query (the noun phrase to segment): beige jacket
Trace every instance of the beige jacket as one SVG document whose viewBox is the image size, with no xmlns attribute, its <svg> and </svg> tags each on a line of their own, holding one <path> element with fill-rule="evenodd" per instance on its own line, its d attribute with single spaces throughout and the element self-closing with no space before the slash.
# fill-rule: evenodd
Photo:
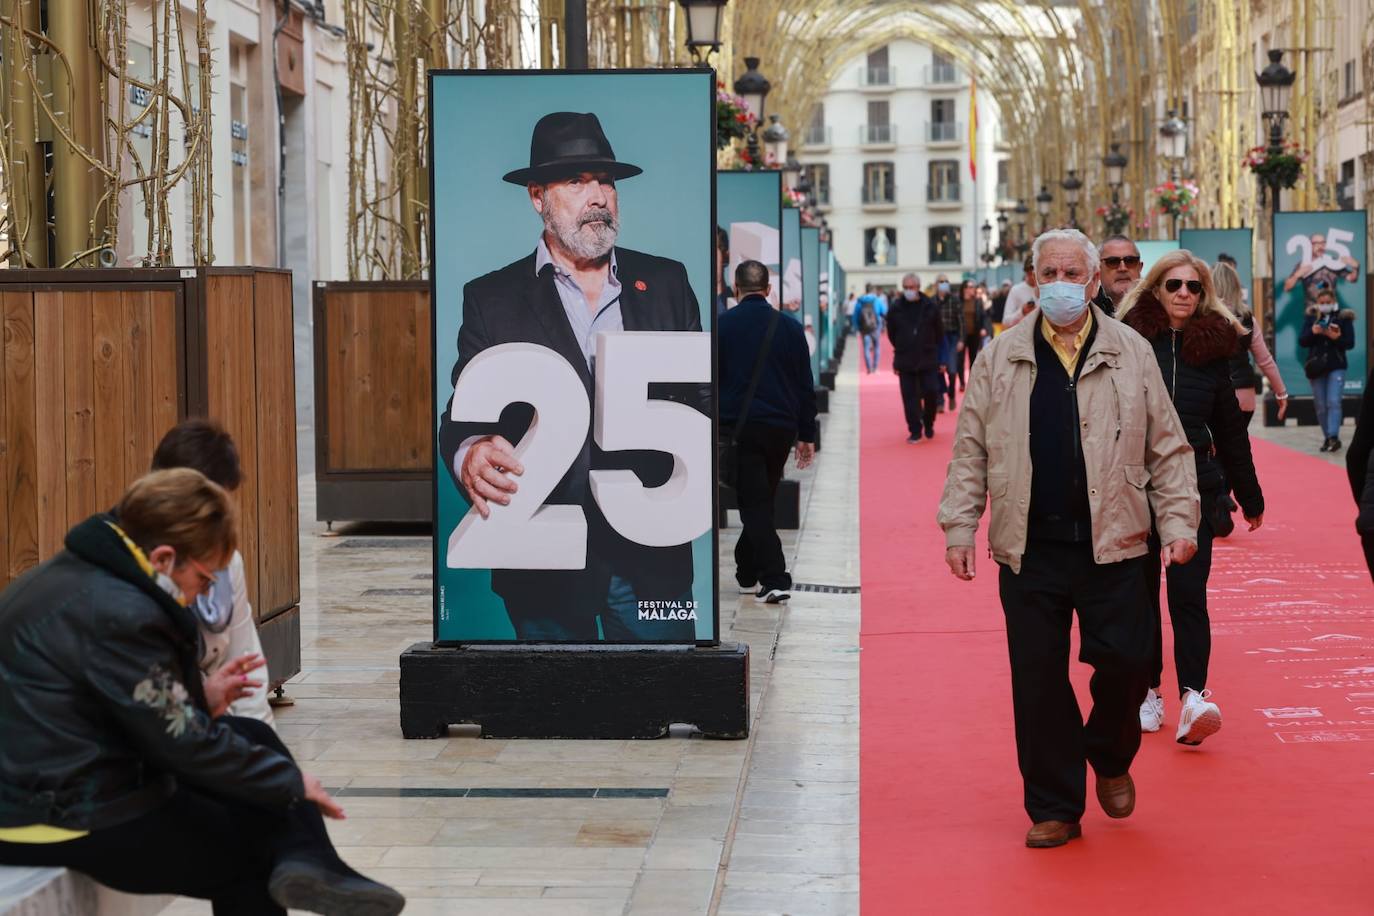
<svg viewBox="0 0 1374 916">
<path fill-rule="evenodd" d="M 1149 344 L 1134 331 L 1092 306 L 1097 332 L 1082 367 L 1077 392 L 1096 563 L 1106 565 L 1146 554 L 1152 508 L 1164 544 L 1183 539 L 1195 543 L 1200 511 L 1194 457 Z M 958 422 L 955 443 L 938 516 L 949 547 L 972 546 L 985 503 L 991 501 L 990 556 L 1019 573 L 1026 546 L 1032 472 L 1030 453 L 1030 397 L 1036 374 L 1034 335 L 1040 334 L 1038 309 L 983 349 L 972 368 Z"/>
</svg>

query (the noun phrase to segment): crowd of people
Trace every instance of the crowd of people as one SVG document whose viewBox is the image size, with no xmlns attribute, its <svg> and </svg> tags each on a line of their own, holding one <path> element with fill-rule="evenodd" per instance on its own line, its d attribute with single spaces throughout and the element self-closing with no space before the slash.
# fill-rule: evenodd
<svg viewBox="0 0 1374 916">
<path fill-rule="evenodd" d="M 1209 687 L 1210 629 L 1206 594 L 1214 539 L 1230 534 L 1236 507 L 1253 532 L 1264 523 L 1265 501 L 1247 433 L 1261 376 L 1268 379 L 1283 419 L 1290 395 L 1247 305 L 1234 261 L 1224 256 L 1211 266 L 1185 249 L 1164 254 L 1146 271 L 1137 245 L 1122 235 L 1095 244 L 1076 229 L 1042 232 L 1025 264 L 1025 281 L 1007 292 L 998 333 L 971 365 L 938 517 L 947 539 L 946 561 L 956 578 L 975 577 L 974 537 L 986 505 L 990 554 L 999 566 L 999 592 L 1007 623 L 1016 739 L 1030 829 L 1024 842 L 1031 847 L 1058 847 L 1080 836 L 1088 767 L 1093 768 L 1097 800 L 1110 817 L 1127 817 L 1134 809 L 1135 785 L 1129 770 L 1145 734 L 1166 723 L 1160 584 L 1162 572 L 1172 628 L 1178 708 L 1175 735 L 1178 744 L 1195 747 L 1220 730 L 1223 717 Z M 1354 345 L 1353 313 L 1339 308 L 1330 283 L 1315 285 L 1301 335 L 1325 451 L 1338 450 L 1345 355 Z M 918 363 L 901 363 L 902 348 L 926 354 L 957 337 L 967 351 L 977 344 L 958 322 L 963 316 L 942 303 L 925 323 L 900 324 L 893 337 L 898 373 L 918 371 Z M 1374 431 L 1361 418 L 1347 463 L 1361 515 L 1357 523 L 1374 576 Z M 1081 659 L 1092 667 L 1092 712 L 1083 721 L 1068 676 L 1070 628 L 1076 611 L 1081 634 Z"/>
</svg>

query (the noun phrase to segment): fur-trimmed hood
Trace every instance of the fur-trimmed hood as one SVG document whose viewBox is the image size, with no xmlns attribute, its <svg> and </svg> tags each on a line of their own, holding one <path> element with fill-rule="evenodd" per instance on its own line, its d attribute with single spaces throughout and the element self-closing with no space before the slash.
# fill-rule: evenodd
<svg viewBox="0 0 1374 916">
<path fill-rule="evenodd" d="M 1238 344 L 1238 332 L 1231 322 L 1217 314 L 1194 315 L 1182 331 L 1182 345 L 1179 352 L 1183 361 L 1194 366 L 1203 366 L 1220 359 L 1228 359 L 1235 354 Z M 1136 303 L 1120 320 L 1151 342 L 1170 330 L 1168 314 L 1153 292 L 1142 292 Z"/>
<path fill-rule="evenodd" d="M 1355 320 L 1356 314 L 1354 310 L 1350 309 L 1340 309 L 1335 313 L 1335 317 L 1341 320 Z M 1316 305 L 1314 304 L 1306 307 L 1305 312 L 1306 316 L 1314 318 L 1319 317 L 1320 313 Z"/>
</svg>

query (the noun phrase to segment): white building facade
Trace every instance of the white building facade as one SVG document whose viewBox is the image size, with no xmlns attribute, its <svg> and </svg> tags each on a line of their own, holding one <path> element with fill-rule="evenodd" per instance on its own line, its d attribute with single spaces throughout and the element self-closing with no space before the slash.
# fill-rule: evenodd
<svg viewBox="0 0 1374 916">
<path fill-rule="evenodd" d="M 915 271 L 927 285 L 941 272 L 953 278 L 984 265 L 984 222 L 992 227 L 991 245 L 997 246 L 997 204 L 1007 205 L 1008 154 L 999 141 L 998 114 L 991 94 L 977 93 L 977 181 L 970 175 L 971 76 L 949 58 L 927 46 L 901 38 L 843 66 L 802 132 L 798 158 L 808 170 L 820 208 L 830 226 L 835 254 L 846 269 L 850 291 L 862 291 L 864 284 L 897 285 L 904 274 Z"/>
</svg>

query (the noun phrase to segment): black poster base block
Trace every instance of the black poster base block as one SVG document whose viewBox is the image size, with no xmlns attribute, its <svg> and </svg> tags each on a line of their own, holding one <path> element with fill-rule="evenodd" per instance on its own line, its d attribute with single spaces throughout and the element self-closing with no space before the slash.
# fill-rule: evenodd
<svg viewBox="0 0 1374 916">
<path fill-rule="evenodd" d="M 829 405 L 829 389 L 823 386 L 815 387 L 815 394 L 818 413 L 823 414 L 828 413 Z M 822 378 L 825 378 L 823 373 Z"/>
<path fill-rule="evenodd" d="M 749 727 L 749 646 L 728 642 L 716 647 L 565 645 L 439 646 L 433 643 L 416 643 L 400 656 L 400 715 L 403 737 L 411 739 L 444 737 L 450 724 L 476 724 L 483 737 L 553 739 L 640 739 L 666 737 L 672 724 L 692 724 L 707 738 L 746 739 Z"/>
<path fill-rule="evenodd" d="M 1300 426 L 1316 425 L 1317 421 L 1313 398 L 1309 396 L 1291 395 L 1286 417 Z M 1264 397 L 1264 426 L 1282 425 L 1277 416 L 1278 402 L 1271 392 Z M 1362 395 L 1345 395 L 1342 399 L 1342 415 L 1346 418 L 1358 416 L 1362 401 Z"/>
</svg>

